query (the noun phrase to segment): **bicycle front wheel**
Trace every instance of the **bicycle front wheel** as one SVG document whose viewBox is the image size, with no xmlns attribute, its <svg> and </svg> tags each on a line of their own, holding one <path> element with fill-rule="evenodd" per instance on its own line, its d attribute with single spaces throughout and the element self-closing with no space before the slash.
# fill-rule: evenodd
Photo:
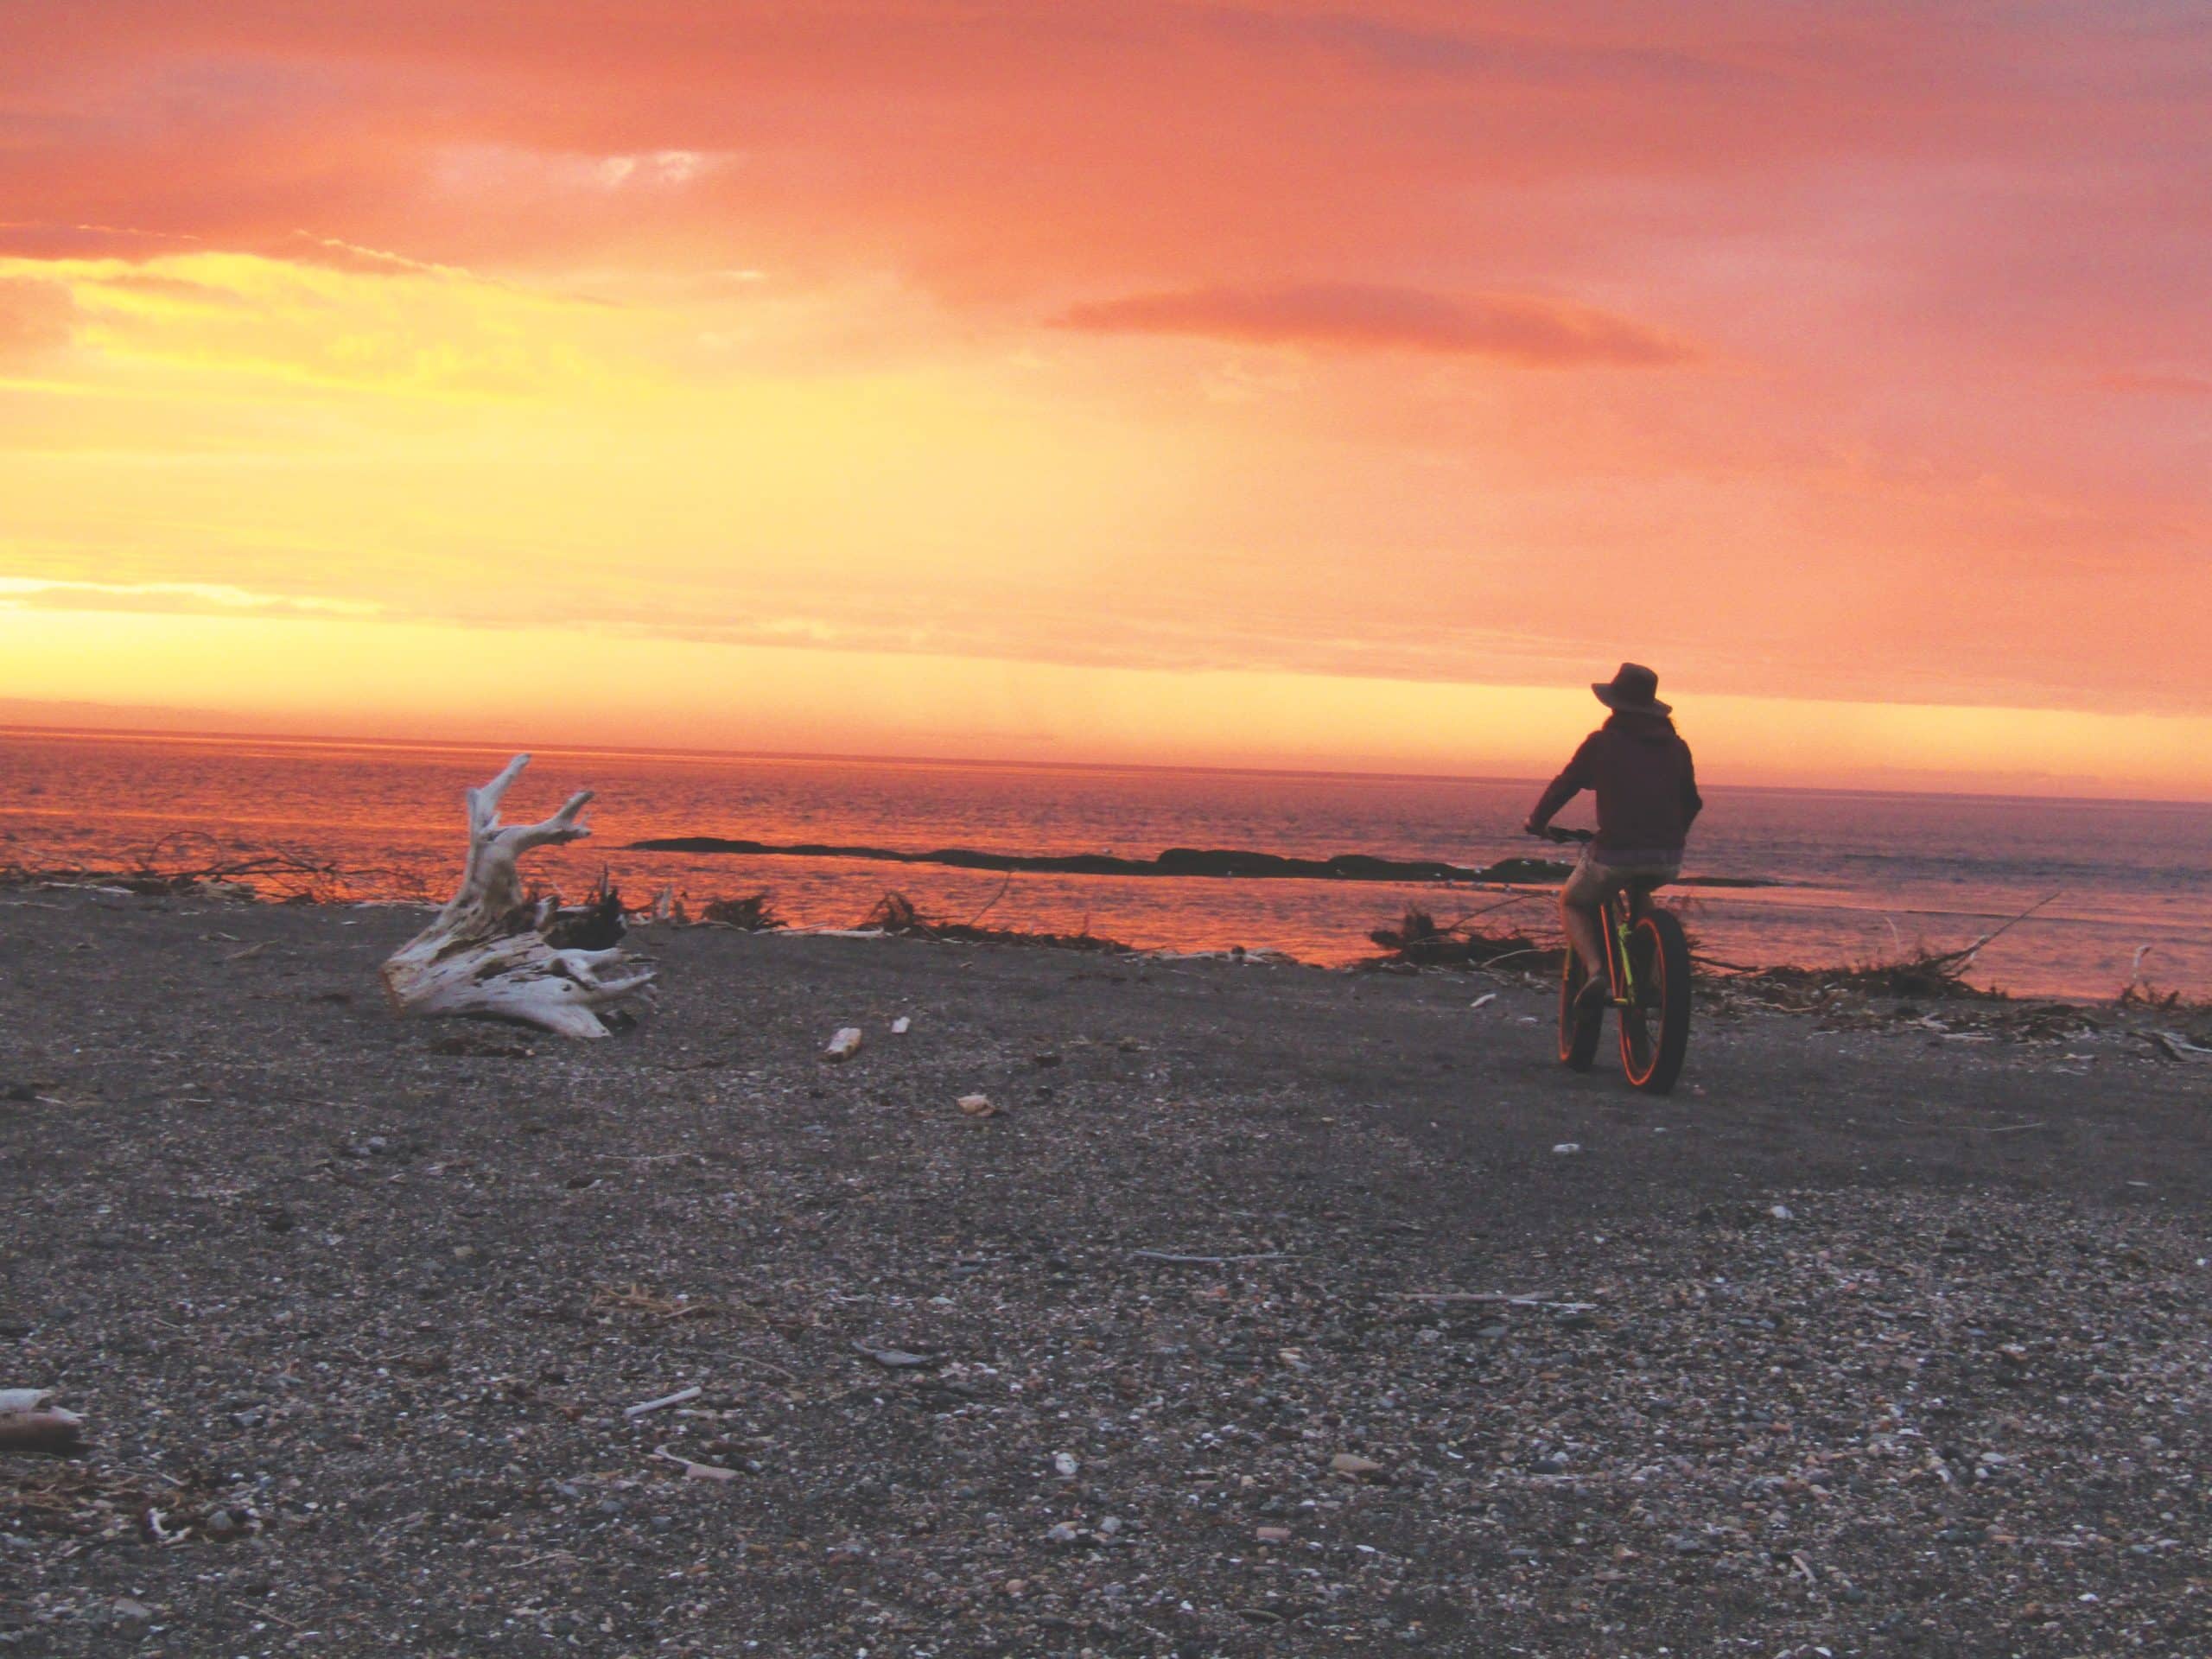
<svg viewBox="0 0 2212 1659">
<path fill-rule="evenodd" d="M 1666 1094 L 1675 1086 L 1686 1055 L 1691 1014 L 1691 978 L 1688 941 L 1676 918 L 1656 909 L 1640 918 L 1630 933 L 1630 950 L 1636 990 L 1634 1004 L 1621 1010 L 1620 1048 L 1624 1070 L 1630 1084 L 1644 1093 Z"/>
</svg>

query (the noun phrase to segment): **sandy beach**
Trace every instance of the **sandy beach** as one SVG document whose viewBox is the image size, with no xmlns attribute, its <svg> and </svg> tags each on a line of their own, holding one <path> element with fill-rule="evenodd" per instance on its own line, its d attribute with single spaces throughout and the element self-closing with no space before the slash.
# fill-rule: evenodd
<svg viewBox="0 0 2212 1659">
<path fill-rule="evenodd" d="M 1246 1655 L 1347 1651 L 1572 1655 L 2202 1654 L 2211 1624 L 2210 1065 L 2154 1033 L 2204 1040 L 2202 1016 L 1948 1007 L 1822 1015 L 1705 1006 L 1681 1090 L 1665 1101 L 1557 1068 L 1542 989 L 1476 973 L 1365 974 L 993 945 L 648 930 L 662 1001 L 641 1028 L 594 1044 L 485 1024 L 391 1019 L 374 974 L 416 913 L 22 889 L 0 896 L 0 1387 L 53 1387 L 96 1437 L 81 1459 L 0 1459 L 0 1647 L 27 1654 Z M 821 1058 L 844 1025 L 865 1034 L 847 1064 Z"/>
</svg>

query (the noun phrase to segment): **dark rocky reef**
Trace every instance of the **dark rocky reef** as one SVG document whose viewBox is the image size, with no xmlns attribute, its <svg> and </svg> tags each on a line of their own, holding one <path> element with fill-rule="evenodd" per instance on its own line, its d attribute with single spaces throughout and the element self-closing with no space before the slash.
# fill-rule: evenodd
<svg viewBox="0 0 2212 1659">
<path fill-rule="evenodd" d="M 1244 849 L 1167 849 L 1154 859 L 1133 859 L 1103 854 L 1014 855 L 957 848 L 912 853 L 874 847 L 813 843 L 779 845 L 743 839 L 687 835 L 629 842 L 630 850 L 707 855 L 839 858 L 985 870 L 1128 877 L 1321 880 L 1401 883 L 1454 881 L 1535 885 L 1561 881 L 1572 867 L 1555 860 L 1516 856 L 1482 867 L 1466 867 L 1433 860 L 1398 860 L 1363 854 L 1341 854 L 1322 861 Z M 1758 877 L 1690 876 L 1678 886 L 1748 887 L 1781 885 Z"/>
</svg>

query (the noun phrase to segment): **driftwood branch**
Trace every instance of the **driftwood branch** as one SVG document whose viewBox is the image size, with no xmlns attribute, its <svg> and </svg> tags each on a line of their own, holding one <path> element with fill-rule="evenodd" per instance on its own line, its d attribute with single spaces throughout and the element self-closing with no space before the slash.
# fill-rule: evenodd
<svg viewBox="0 0 2212 1659">
<path fill-rule="evenodd" d="M 39 1453 L 70 1457 L 84 1451 L 87 1446 L 81 1417 L 73 1412 L 46 1405 L 51 1390 L 22 1389 L 0 1390 L 0 1453 Z"/>
<path fill-rule="evenodd" d="M 476 1015 L 518 1021 L 575 1038 L 599 1038 L 608 1034 L 608 1017 L 627 1001 L 644 999 L 654 974 L 616 946 L 597 949 L 564 948 L 549 935 L 557 916 L 554 899 L 527 900 L 518 867 L 521 856 L 541 847 L 571 842 L 590 833 L 581 817 L 593 792 L 579 791 L 554 816 L 534 824 L 504 826 L 498 815 L 501 800 L 531 758 L 518 753 L 487 785 L 467 791 L 469 842 L 461 886 L 431 925 L 385 962 L 382 976 L 397 1014 Z"/>
</svg>

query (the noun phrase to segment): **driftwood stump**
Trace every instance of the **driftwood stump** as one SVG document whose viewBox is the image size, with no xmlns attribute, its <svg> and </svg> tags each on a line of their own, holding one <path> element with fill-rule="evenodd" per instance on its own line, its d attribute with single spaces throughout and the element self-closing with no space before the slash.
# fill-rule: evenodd
<svg viewBox="0 0 2212 1659">
<path fill-rule="evenodd" d="M 500 800 L 531 759 L 519 753 L 487 785 L 468 791 L 469 843 L 461 887 L 434 921 L 385 963 L 381 974 L 396 1014 L 472 1015 L 531 1024 L 562 1035 L 596 1039 L 609 1034 L 608 1017 L 627 1001 L 646 999 L 654 973 L 618 948 L 564 949 L 546 937 L 557 912 L 554 899 L 527 902 L 517 867 L 519 856 L 538 847 L 572 842 L 590 833 L 579 817 L 593 792 L 579 791 L 552 817 L 534 825 L 502 826 L 498 815 Z"/>
</svg>

